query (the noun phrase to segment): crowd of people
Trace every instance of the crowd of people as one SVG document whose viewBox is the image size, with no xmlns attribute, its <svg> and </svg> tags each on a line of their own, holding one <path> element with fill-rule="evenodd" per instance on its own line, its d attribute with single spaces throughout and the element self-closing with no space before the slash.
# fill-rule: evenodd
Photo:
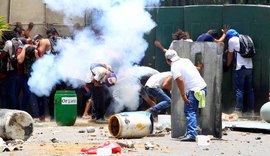
<svg viewBox="0 0 270 156">
<path fill-rule="evenodd" d="M 3 49 L 1 49 L 1 70 L 0 72 L 1 108 L 15 109 L 22 110 L 29 112 L 35 120 L 40 121 L 45 121 L 46 106 L 50 106 L 50 114 L 53 118 L 53 97 L 54 92 L 52 92 L 50 97 L 43 96 L 41 97 L 30 91 L 29 87 L 27 83 L 32 71 L 31 67 L 35 61 L 42 57 L 47 52 L 53 53 L 53 41 L 60 37 L 56 29 L 52 27 L 48 28 L 46 32 L 47 36 L 48 37 L 44 37 L 38 34 L 33 37 L 29 36 L 34 25 L 31 21 L 28 25 L 28 28 L 25 30 L 20 22 L 17 22 L 13 30 L 8 30 L 4 31 L 2 37 Z M 19 98 L 21 93 L 22 97 Z"/>
<path fill-rule="evenodd" d="M 0 70 L 0 80 L 1 108 L 18 109 L 29 112 L 36 121 L 45 121 L 46 107 L 49 108 L 50 117 L 53 117 L 54 97 L 56 90 L 67 86 L 60 84 L 55 86 L 49 97 L 45 96 L 39 96 L 31 92 L 27 83 L 32 71 L 31 67 L 35 61 L 42 57 L 48 52 L 54 55 L 58 53 L 53 47 L 60 35 L 55 28 L 51 27 L 46 30 L 47 38 L 37 34 L 33 38 L 29 35 L 34 25 L 31 21 L 25 31 L 19 21 L 13 31 L 5 31 L 2 36 L 3 46 L 0 56 L 6 67 Z M 189 59 L 179 57 L 176 51 L 171 48 L 174 41 L 181 40 L 189 42 L 194 42 L 190 38 L 188 32 L 178 29 L 172 36 L 172 43 L 167 50 L 158 40 L 154 43 L 156 47 L 161 49 L 166 59 L 167 64 L 171 66 L 171 71 L 160 72 L 154 69 L 146 75 L 140 78 L 141 82 L 140 99 L 140 107 L 136 110 L 142 110 L 150 112 L 155 116 L 161 113 L 170 114 L 172 80 L 175 81 L 180 92 L 180 95 L 185 103 L 184 110 L 187 121 L 187 130 L 185 135 L 181 137 L 181 141 L 194 141 L 198 134 L 197 121 L 197 113 L 199 106 L 200 99 L 205 99 L 207 92 L 207 85 L 200 73 L 203 68 L 203 64 L 194 65 Z M 82 118 L 94 120 L 98 123 L 106 122 L 108 115 L 107 110 L 114 101 L 114 97 L 109 88 L 117 83 L 117 75 L 109 64 L 100 62 L 92 64 L 90 68 L 91 74 L 89 81 L 82 86 L 84 92 L 83 96 L 85 107 Z M 248 80 L 248 106 L 249 111 L 254 113 L 254 95 L 252 87 L 252 59 L 243 57 L 237 53 L 240 49 L 239 34 L 237 31 L 226 26 L 223 30 L 220 38 L 217 30 L 210 30 L 202 34 L 197 38 L 197 42 L 228 42 L 228 58 L 224 67 L 227 69 L 235 59 L 236 83 L 236 105 L 235 110 L 240 116 L 243 110 L 243 97 L 245 80 Z M 18 62 L 13 63 L 13 56 L 16 47 L 16 60 Z M 18 97 L 22 92 L 22 98 Z"/>
</svg>

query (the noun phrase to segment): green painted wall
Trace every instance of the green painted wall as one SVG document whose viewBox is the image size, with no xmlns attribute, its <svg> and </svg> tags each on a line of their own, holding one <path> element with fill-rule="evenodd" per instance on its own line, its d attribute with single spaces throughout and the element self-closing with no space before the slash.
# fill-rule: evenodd
<svg viewBox="0 0 270 156">
<path fill-rule="evenodd" d="M 151 33 L 152 37 L 147 37 L 151 39 L 149 41 L 148 39 L 149 46 L 150 45 L 145 55 L 149 58 L 144 60 L 148 60 L 150 61 L 145 63 L 144 61 L 145 65 L 149 65 L 149 62 L 150 62 L 151 66 L 160 71 L 167 71 L 169 70 L 169 66 L 167 65 L 165 61 L 164 54 L 158 49 L 154 46 L 154 40 L 158 40 L 162 43 L 165 48 L 169 47 L 172 40 L 172 33 L 173 33 L 179 28 L 183 29 L 184 23 L 184 7 L 174 7 L 172 8 L 165 7 L 161 8 L 156 8 L 154 12 L 151 12 L 155 14 L 156 15 L 153 15 L 157 24 L 157 25 L 154 30 L 151 31 L 154 33 Z M 148 55 L 151 54 L 153 55 Z"/>
<path fill-rule="evenodd" d="M 151 13 L 157 25 L 153 30 L 146 38 L 149 44 L 149 48 L 146 52 L 146 56 L 144 60 L 144 64 L 162 71 L 169 70 L 169 66 L 166 64 L 163 53 L 153 45 L 155 39 L 160 40 L 164 47 L 168 48 L 171 42 L 171 34 L 179 28 L 189 32 L 191 39 L 195 40 L 200 34 L 205 32 L 210 29 L 215 29 L 220 30 L 226 23 L 241 33 L 250 35 L 253 39 L 257 54 L 253 59 L 254 69 L 253 77 L 254 77 L 255 106 L 257 112 L 259 111 L 261 106 L 268 101 L 268 97 L 270 82 L 269 78 L 270 72 L 270 46 L 269 42 L 270 34 L 270 20 L 268 20 L 270 13 L 270 7 L 266 6 L 246 5 L 210 5 L 208 6 L 195 6 L 173 7 L 167 7 L 155 8 Z M 234 109 L 235 99 L 233 89 L 233 71 L 232 68 L 227 72 L 223 73 L 222 98 L 222 106 L 224 112 L 230 112 Z"/>
</svg>

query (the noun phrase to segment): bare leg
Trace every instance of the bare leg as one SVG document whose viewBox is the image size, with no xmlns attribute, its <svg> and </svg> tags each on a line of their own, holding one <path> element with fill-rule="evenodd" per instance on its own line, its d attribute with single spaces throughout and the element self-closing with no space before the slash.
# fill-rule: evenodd
<svg viewBox="0 0 270 156">
<path fill-rule="evenodd" d="M 85 109 L 83 114 L 82 118 L 86 119 L 90 119 L 91 118 L 89 114 L 89 113 L 92 103 L 91 99 L 88 99 L 86 103 Z"/>
</svg>

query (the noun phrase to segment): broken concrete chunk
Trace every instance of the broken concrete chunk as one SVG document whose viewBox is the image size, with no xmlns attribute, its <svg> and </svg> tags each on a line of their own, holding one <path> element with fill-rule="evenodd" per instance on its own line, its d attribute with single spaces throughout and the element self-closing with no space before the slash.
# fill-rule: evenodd
<svg viewBox="0 0 270 156">
<path fill-rule="evenodd" d="M 86 128 L 86 132 L 89 133 L 94 133 L 95 131 L 95 127 L 90 126 Z"/>
<path fill-rule="evenodd" d="M 149 142 L 146 142 L 145 145 L 145 150 L 150 150 L 154 149 L 154 147 L 153 143 Z"/>
</svg>

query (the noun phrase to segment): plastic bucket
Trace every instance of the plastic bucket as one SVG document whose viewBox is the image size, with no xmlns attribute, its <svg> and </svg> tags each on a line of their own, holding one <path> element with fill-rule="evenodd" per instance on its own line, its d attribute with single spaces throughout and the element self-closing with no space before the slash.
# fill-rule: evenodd
<svg viewBox="0 0 270 156">
<path fill-rule="evenodd" d="M 55 118 L 57 125 L 64 126 L 71 126 L 75 123 L 77 115 L 77 96 L 75 92 L 76 91 L 68 90 L 57 90 L 54 97 L 54 103 L 55 107 L 54 108 L 54 112 Z"/>
<path fill-rule="evenodd" d="M 140 138 L 148 135 L 152 133 L 153 133 L 153 118 L 151 114 L 152 113 L 141 111 L 137 112 L 125 112 L 117 114 L 114 115 L 110 117 L 109 122 L 109 130 L 110 134 L 117 138 Z"/>
<path fill-rule="evenodd" d="M 171 128 L 171 115 L 158 115 L 158 123 L 163 126 L 170 126 Z"/>
<path fill-rule="evenodd" d="M 211 136 L 201 135 L 197 135 L 196 137 L 196 141 L 199 146 L 206 146 L 210 145 L 211 140 L 210 137 Z"/>
</svg>

